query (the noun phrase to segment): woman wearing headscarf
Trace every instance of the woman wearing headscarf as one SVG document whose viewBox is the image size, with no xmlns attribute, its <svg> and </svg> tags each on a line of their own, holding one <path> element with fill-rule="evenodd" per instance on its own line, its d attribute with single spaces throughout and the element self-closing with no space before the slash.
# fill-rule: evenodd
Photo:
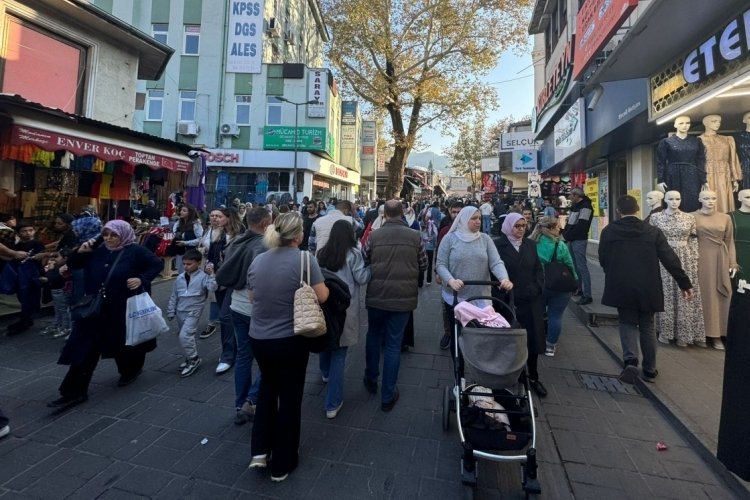
<svg viewBox="0 0 750 500">
<path fill-rule="evenodd" d="M 449 326 L 451 333 L 454 329 L 455 323 L 453 311 L 453 291 L 458 292 L 458 302 L 463 301 L 467 298 L 475 296 L 491 296 L 491 286 L 464 285 L 464 281 L 491 281 L 490 271 L 498 278 L 502 290 L 511 290 L 513 286 L 505 266 L 495 246 L 489 236 L 481 231 L 481 214 L 477 207 L 469 206 L 461 209 L 448 232 L 442 240 L 438 248 L 436 271 L 442 282 L 441 294 L 444 302 L 444 320 Z"/>
<path fill-rule="evenodd" d="M 544 279 L 543 270 L 536 249 L 536 242 L 524 237 L 528 222 L 521 214 L 511 213 L 506 216 L 501 228 L 501 235 L 494 241 L 497 249 L 506 266 L 509 275 L 514 284 L 514 300 L 518 322 L 527 330 L 527 347 L 528 351 L 527 372 L 530 386 L 539 397 L 545 397 L 548 391 L 539 380 L 537 366 L 538 356 L 544 347 L 544 312 L 542 298 Z"/>
<path fill-rule="evenodd" d="M 418 230 L 420 229 L 416 214 L 413 208 L 407 204 L 404 210 L 404 218 L 406 225 L 412 229 Z"/>
<path fill-rule="evenodd" d="M 102 326 L 101 322 L 73 321 L 71 334 L 62 350 L 58 363 L 71 366 L 59 388 L 61 397 L 48 403 L 48 407 L 61 408 L 72 406 L 86 401 L 89 383 L 100 358 L 114 358 L 120 374 L 118 386 L 126 386 L 135 380 L 142 371 L 146 353 L 156 349 L 156 339 L 134 346 L 125 346 L 126 318 L 126 300 L 143 289 L 150 293 L 151 281 L 161 272 L 163 265 L 161 260 L 145 247 L 135 244 L 135 235 L 131 226 L 126 221 L 114 220 L 107 223 L 102 230 L 103 244 L 97 245 L 98 239 L 88 240 L 68 256 L 67 264 L 72 269 L 83 269 L 85 278 L 85 294 L 96 294 L 102 285 L 106 282 L 102 314 L 107 318 L 107 324 Z"/>
</svg>

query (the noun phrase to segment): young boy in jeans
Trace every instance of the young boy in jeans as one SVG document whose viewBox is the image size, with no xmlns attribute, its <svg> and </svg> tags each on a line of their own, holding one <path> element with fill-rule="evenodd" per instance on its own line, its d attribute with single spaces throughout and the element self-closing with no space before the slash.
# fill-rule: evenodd
<svg viewBox="0 0 750 500">
<path fill-rule="evenodd" d="M 177 277 L 169 301 L 167 309 L 167 319 L 170 321 L 176 317 L 180 328 L 179 335 L 180 342 L 185 352 L 186 360 L 180 365 L 181 377 L 187 377 L 194 373 L 202 361 L 198 356 L 195 337 L 197 326 L 209 293 L 217 288 L 212 265 L 206 266 L 205 272 L 200 269 L 202 257 L 201 253 L 194 249 L 186 251 L 183 257 L 184 272 Z"/>
</svg>

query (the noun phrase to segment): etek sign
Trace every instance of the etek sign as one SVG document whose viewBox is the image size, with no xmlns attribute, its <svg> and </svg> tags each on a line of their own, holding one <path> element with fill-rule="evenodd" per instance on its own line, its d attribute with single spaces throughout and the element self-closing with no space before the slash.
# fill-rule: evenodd
<svg viewBox="0 0 750 500">
<path fill-rule="evenodd" d="M 700 82 L 722 70 L 728 64 L 733 61 L 747 58 L 750 53 L 750 8 L 730 22 L 721 30 L 706 40 L 688 54 L 683 63 L 683 76 L 686 82 L 693 84 Z"/>
</svg>

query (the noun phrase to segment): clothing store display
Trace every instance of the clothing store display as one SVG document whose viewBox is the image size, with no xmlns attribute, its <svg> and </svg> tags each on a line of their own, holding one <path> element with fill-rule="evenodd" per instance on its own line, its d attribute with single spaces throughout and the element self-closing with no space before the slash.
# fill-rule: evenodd
<svg viewBox="0 0 750 500">
<path fill-rule="evenodd" d="M 709 189 L 716 192 L 718 197 L 717 204 L 717 211 L 725 213 L 733 211 L 735 206 L 732 182 L 740 180 L 741 172 L 734 139 L 730 136 L 701 134 L 699 138 L 704 144 L 706 152 L 706 172 Z"/>
<path fill-rule="evenodd" d="M 731 218 L 734 231 L 734 238 L 736 257 L 739 268 L 734 280 L 739 280 L 743 279 L 750 282 L 750 213 L 737 210 L 729 214 Z"/>
<path fill-rule="evenodd" d="M 664 266 L 660 264 L 661 276 L 664 293 L 664 312 L 657 313 L 656 322 L 660 341 L 676 340 L 678 343 L 691 344 L 705 341 L 705 332 L 701 294 L 698 276 L 698 246 L 695 215 L 677 211 L 671 214 L 663 211 L 651 214 L 650 224 L 660 229 L 664 234 L 670 246 L 679 258 L 683 268 L 693 285 L 693 297 L 689 299 L 683 297 L 677 283 Z"/>
<path fill-rule="evenodd" d="M 674 135 L 659 142 L 656 155 L 657 171 L 657 183 L 665 183 L 667 190 L 680 191 L 682 199 L 682 209 L 686 212 L 692 212 L 701 208 L 698 199 L 701 188 L 706 182 L 706 154 L 704 143 L 699 139 L 693 136 L 688 136 L 683 139 Z"/>
<path fill-rule="evenodd" d="M 727 334 L 727 322 L 732 292 L 729 271 L 730 267 L 737 267 L 732 223 L 729 215 L 715 211 L 709 215 L 697 210 L 693 215 L 695 216 L 698 241 L 698 281 L 701 292 L 701 301 L 703 308 L 706 337 L 716 338 Z"/>
<path fill-rule="evenodd" d="M 742 180 L 739 189 L 750 189 L 750 131 L 745 130 L 739 133 L 735 138 L 736 145 L 742 176 Z"/>
</svg>

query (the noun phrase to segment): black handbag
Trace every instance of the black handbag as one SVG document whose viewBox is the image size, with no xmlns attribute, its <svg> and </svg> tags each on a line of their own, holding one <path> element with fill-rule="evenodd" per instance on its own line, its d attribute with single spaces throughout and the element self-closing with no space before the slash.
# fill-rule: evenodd
<svg viewBox="0 0 750 500">
<path fill-rule="evenodd" d="M 103 308 L 104 300 L 106 297 L 106 288 L 112 273 L 118 262 L 124 250 L 120 250 L 117 257 L 112 265 L 106 278 L 97 292 L 93 294 L 86 294 L 75 304 L 70 306 L 70 316 L 72 321 L 85 322 L 92 322 L 104 319 Z"/>
<path fill-rule="evenodd" d="M 557 249 L 560 241 L 555 243 L 554 250 L 550 262 L 544 266 L 545 284 L 545 288 L 554 292 L 572 292 L 576 290 L 578 286 L 576 280 L 567 265 L 556 260 Z"/>
</svg>

